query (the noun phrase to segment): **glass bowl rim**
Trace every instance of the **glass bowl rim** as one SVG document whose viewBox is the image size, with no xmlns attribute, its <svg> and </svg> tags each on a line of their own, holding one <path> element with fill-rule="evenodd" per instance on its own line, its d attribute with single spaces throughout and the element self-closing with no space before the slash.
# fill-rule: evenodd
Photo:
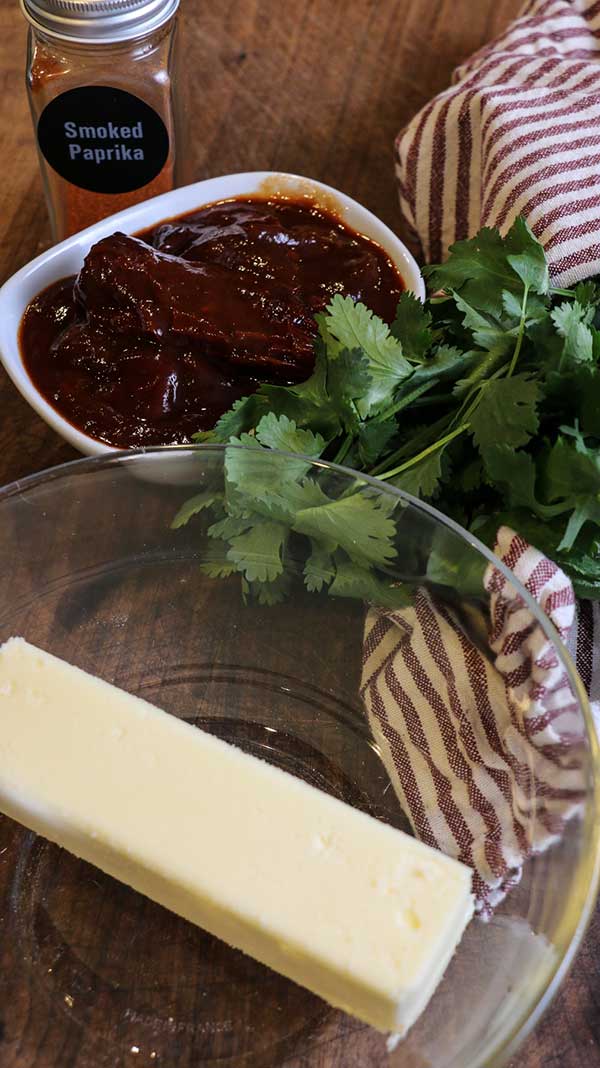
<svg viewBox="0 0 600 1068">
<path fill-rule="evenodd" d="M 588 926 L 600 887 L 600 747 L 588 698 L 569 651 L 560 639 L 553 625 L 530 594 L 509 568 L 478 538 L 432 505 L 385 482 L 346 466 L 303 455 L 310 469 L 329 470 L 349 480 L 362 482 L 385 494 L 398 498 L 452 532 L 497 568 L 512 585 L 529 608 L 548 639 L 557 648 L 582 711 L 593 771 L 582 824 L 584 838 L 591 847 L 578 867 L 578 889 L 582 891 L 583 903 L 575 920 L 564 934 L 561 945 L 556 945 L 556 961 L 541 989 L 519 1014 L 511 1028 L 478 1063 L 477 1068 L 501 1068 L 533 1029 L 552 1001 L 572 964 Z M 260 456 L 260 451 L 243 444 L 215 443 L 202 443 L 190 445 L 165 445 L 122 450 L 117 449 L 94 456 L 76 458 L 17 479 L 0 487 L 0 505 L 40 484 L 56 481 L 74 471 L 84 472 L 113 467 L 123 467 L 138 460 L 158 456 L 200 455 L 210 453 L 223 455 L 227 449 L 251 451 Z M 297 460 L 300 454 L 269 448 L 265 453 L 286 460 Z"/>
</svg>

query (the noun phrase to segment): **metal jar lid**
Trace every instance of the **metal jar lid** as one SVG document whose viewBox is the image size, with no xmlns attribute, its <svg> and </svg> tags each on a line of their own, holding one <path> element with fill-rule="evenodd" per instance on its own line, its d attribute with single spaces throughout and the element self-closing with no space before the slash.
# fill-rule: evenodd
<svg viewBox="0 0 600 1068">
<path fill-rule="evenodd" d="M 21 9 L 28 20 L 34 27 L 51 36 L 66 41 L 101 44 L 118 42 L 143 36 L 156 30 L 173 16 L 179 4 L 179 0 L 20 0 Z"/>
</svg>

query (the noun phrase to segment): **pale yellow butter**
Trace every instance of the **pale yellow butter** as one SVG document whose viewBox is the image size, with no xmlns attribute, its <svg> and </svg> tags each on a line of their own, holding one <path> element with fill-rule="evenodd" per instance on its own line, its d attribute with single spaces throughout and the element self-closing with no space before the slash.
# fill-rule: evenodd
<svg viewBox="0 0 600 1068">
<path fill-rule="evenodd" d="M 471 873 L 466 867 L 293 777 L 40 650 L 15 637 L 0 648 L 0 810 L 144 894 L 382 1031 L 405 1032 L 429 1001 L 472 914 Z"/>
</svg>

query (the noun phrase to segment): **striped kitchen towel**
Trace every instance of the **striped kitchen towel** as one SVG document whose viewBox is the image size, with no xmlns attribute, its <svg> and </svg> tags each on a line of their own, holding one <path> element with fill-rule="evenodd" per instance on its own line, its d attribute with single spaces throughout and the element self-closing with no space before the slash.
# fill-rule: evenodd
<svg viewBox="0 0 600 1068">
<path fill-rule="evenodd" d="M 413 606 L 397 611 L 369 610 L 365 627 L 361 692 L 372 730 L 393 785 L 419 839 L 474 868 L 475 908 L 486 919 L 521 877 L 525 860 L 549 847 L 561 834 L 566 821 L 580 810 L 583 790 L 580 746 L 584 743 L 577 702 L 555 649 L 516 590 L 499 570 L 490 565 L 484 579 L 490 607 L 489 649 L 484 653 L 473 641 L 458 613 L 423 588 L 418 591 Z M 552 621 L 573 654 L 593 699 L 599 697 L 600 667 L 593 645 L 594 611 L 576 605 L 571 583 L 560 569 L 508 528 L 500 529 L 496 551 Z"/>
<path fill-rule="evenodd" d="M 396 144 L 396 165 L 402 211 L 424 261 L 439 262 L 452 242 L 472 236 L 483 226 L 496 226 L 504 233 L 521 213 L 545 248 L 555 285 L 570 285 L 600 271 L 600 0 L 530 0 L 519 17 L 500 38 L 474 55 L 454 72 L 453 86 L 430 102 L 398 137 Z"/>
<path fill-rule="evenodd" d="M 489 647 L 484 650 L 472 642 L 459 615 L 422 589 L 411 608 L 391 613 L 371 609 L 367 617 L 363 653 L 362 693 L 367 712 L 393 783 L 418 837 L 473 867 L 478 912 L 486 918 L 520 878 L 527 858 L 548 848 L 581 804 L 581 770 L 573 696 L 551 645 L 522 600 L 497 569 L 489 568 L 485 578 L 491 613 Z M 453 242 L 473 236 L 483 226 L 497 226 L 504 234 L 518 215 L 523 215 L 544 246 L 554 284 L 569 285 L 600 272 L 600 0 L 528 0 L 520 16 L 501 37 L 472 56 L 455 71 L 452 86 L 425 106 L 396 140 L 396 164 L 401 207 L 422 260 L 438 263 Z M 600 730 L 600 639 L 600 609 L 586 601 L 576 604 L 571 584 L 560 570 L 511 530 L 500 530 L 496 551 L 543 608 L 574 656 Z"/>
</svg>

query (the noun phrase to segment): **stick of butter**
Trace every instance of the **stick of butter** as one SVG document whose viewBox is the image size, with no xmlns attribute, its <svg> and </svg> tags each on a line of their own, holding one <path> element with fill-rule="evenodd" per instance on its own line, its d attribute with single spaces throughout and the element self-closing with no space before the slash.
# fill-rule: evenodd
<svg viewBox="0 0 600 1068">
<path fill-rule="evenodd" d="M 471 871 L 461 864 L 282 771 L 42 651 L 17 637 L 0 647 L 0 809 L 18 821 L 350 1013 L 382 1031 L 405 1033 L 429 1001 L 472 915 Z"/>
</svg>

